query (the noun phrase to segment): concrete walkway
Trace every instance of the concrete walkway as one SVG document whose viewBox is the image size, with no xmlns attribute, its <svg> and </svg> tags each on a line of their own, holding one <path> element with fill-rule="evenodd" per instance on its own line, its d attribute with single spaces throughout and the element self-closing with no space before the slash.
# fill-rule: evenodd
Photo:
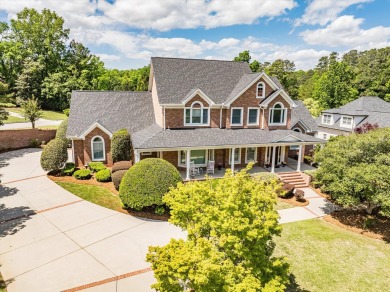
<svg viewBox="0 0 390 292">
<path fill-rule="evenodd" d="M 2 182 L 0 188 L 0 270 L 7 285 L 8 292 L 29 291 L 61 291 L 69 289 L 76 291 L 88 288 L 87 291 L 151 291 L 150 285 L 155 282 L 152 272 L 145 260 L 145 256 L 150 245 L 166 245 L 171 238 L 185 238 L 186 234 L 178 228 L 166 222 L 140 219 L 104 208 L 80 199 L 62 188 L 47 178 L 39 164 L 41 149 L 24 149 L 0 154 L 0 178 Z M 284 223 L 320 217 L 333 210 L 334 206 L 308 188 L 304 190 L 311 204 L 306 207 L 297 207 L 278 211 L 281 217 L 280 222 Z"/>
<path fill-rule="evenodd" d="M 1 126 L 0 125 L 0 130 L 4 130 L 21 129 L 29 129 L 32 127 L 30 122 L 22 122 L 20 123 L 15 123 L 5 124 Z M 48 126 L 55 126 L 61 124 L 62 120 L 52 120 L 42 119 L 43 118 L 36 120 L 35 127 Z M 10 116 L 16 116 L 14 117 L 25 118 L 20 114 L 12 112 L 9 112 Z"/>
</svg>

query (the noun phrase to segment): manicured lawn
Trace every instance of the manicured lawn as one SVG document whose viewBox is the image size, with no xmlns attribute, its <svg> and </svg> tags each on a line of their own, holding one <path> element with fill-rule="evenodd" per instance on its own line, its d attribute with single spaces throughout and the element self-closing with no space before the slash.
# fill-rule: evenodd
<svg viewBox="0 0 390 292">
<path fill-rule="evenodd" d="M 345 230 L 319 219 L 283 224 L 282 237 L 276 237 L 276 255 L 286 255 L 291 266 L 291 271 L 299 288 L 310 291 L 384 291 L 390 287 L 390 244 L 366 237 L 362 235 Z"/>
<path fill-rule="evenodd" d="M 83 199 L 98 205 L 120 212 L 125 212 L 122 208 L 122 203 L 118 196 L 114 195 L 107 189 L 103 187 L 92 185 L 88 185 L 78 184 L 67 182 L 55 182 L 63 188 L 77 196 Z"/>
<path fill-rule="evenodd" d="M 9 115 L 7 120 L 4 121 L 5 124 L 16 123 L 21 123 L 28 122 L 23 118 L 22 118 L 11 116 Z"/>
<path fill-rule="evenodd" d="M 67 116 L 61 112 L 59 112 L 43 110 L 43 114 L 42 118 L 44 119 L 51 120 L 63 120 L 67 118 Z M 21 113 L 21 108 L 9 108 L 6 110 L 16 113 Z"/>
</svg>

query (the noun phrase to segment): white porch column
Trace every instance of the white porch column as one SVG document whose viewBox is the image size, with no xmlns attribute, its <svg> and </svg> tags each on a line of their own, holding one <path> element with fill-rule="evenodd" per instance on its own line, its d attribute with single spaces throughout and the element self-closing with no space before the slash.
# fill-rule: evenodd
<svg viewBox="0 0 390 292">
<path fill-rule="evenodd" d="M 186 150 L 186 180 L 190 180 L 190 165 L 191 155 L 190 150 Z"/>
<path fill-rule="evenodd" d="M 160 157 L 159 158 L 163 159 L 163 151 L 160 151 L 159 154 Z"/>
<path fill-rule="evenodd" d="M 231 148 L 231 169 L 234 174 L 234 162 L 235 162 L 234 158 L 235 148 Z"/>
<path fill-rule="evenodd" d="M 278 146 L 273 146 L 272 156 L 271 167 L 271 173 L 274 173 L 275 171 L 275 159 L 276 147 Z"/>
<path fill-rule="evenodd" d="M 298 159 L 297 164 L 297 171 L 299 172 L 301 171 L 301 167 L 302 153 L 302 145 L 299 145 Z"/>
<path fill-rule="evenodd" d="M 135 163 L 139 162 L 140 160 L 140 152 L 138 150 L 134 150 Z"/>
</svg>

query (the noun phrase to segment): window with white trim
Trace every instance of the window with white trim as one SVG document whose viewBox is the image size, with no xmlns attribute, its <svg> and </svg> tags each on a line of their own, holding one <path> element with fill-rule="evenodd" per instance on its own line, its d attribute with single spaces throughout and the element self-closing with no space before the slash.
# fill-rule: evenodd
<svg viewBox="0 0 390 292">
<path fill-rule="evenodd" d="M 104 161 L 105 159 L 105 155 L 104 148 L 105 150 L 104 140 L 103 138 L 99 136 L 95 136 L 91 141 L 92 156 L 92 160 L 95 161 Z"/>
<path fill-rule="evenodd" d="M 332 123 L 332 115 L 328 114 L 323 114 L 322 119 L 322 123 L 325 124 L 331 125 Z"/>
<path fill-rule="evenodd" d="M 257 108 L 248 108 L 247 123 L 249 125 L 258 125 L 259 123 L 259 109 Z"/>
<path fill-rule="evenodd" d="M 209 108 L 203 107 L 203 105 L 199 102 L 195 102 L 189 107 L 185 108 L 185 125 L 209 125 Z"/>
<path fill-rule="evenodd" d="M 259 82 L 257 85 L 257 98 L 264 98 L 265 96 L 265 86 L 264 82 Z"/>
<path fill-rule="evenodd" d="M 235 148 L 234 151 L 234 164 L 240 164 L 241 162 L 241 148 Z M 232 150 L 231 148 L 229 151 L 229 164 L 231 164 L 231 160 Z"/>
<path fill-rule="evenodd" d="M 328 135 L 325 133 L 323 133 L 323 139 L 326 140 L 328 139 Z"/>
<path fill-rule="evenodd" d="M 243 124 L 243 108 L 232 108 L 231 111 L 231 125 L 234 126 L 242 126 Z"/>
<path fill-rule="evenodd" d="M 190 153 L 190 161 L 195 163 L 196 166 L 206 166 L 207 164 L 207 157 L 208 151 L 204 149 L 199 149 L 197 150 L 191 150 Z M 180 151 L 179 156 L 179 166 L 186 166 L 186 155 L 187 151 Z"/>
<path fill-rule="evenodd" d="M 250 148 L 246 148 L 246 152 L 245 161 L 247 163 L 251 162 L 255 162 L 256 160 L 257 152 L 257 148 L 255 147 L 248 147 Z"/>
<path fill-rule="evenodd" d="M 270 113 L 269 122 L 270 125 L 286 125 L 287 108 L 284 108 L 283 104 L 281 103 L 276 103 L 273 108 L 270 109 Z"/>
<path fill-rule="evenodd" d="M 341 120 L 341 125 L 342 127 L 346 127 L 351 128 L 352 126 L 353 119 L 354 118 L 350 117 L 343 116 Z"/>
</svg>

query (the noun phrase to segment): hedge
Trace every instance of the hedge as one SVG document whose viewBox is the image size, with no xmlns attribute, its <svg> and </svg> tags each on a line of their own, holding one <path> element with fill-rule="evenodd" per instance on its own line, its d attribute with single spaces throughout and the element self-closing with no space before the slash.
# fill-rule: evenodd
<svg viewBox="0 0 390 292">
<path fill-rule="evenodd" d="M 105 168 L 97 172 L 95 175 L 96 180 L 100 182 L 107 182 L 111 180 L 111 173 L 109 169 Z"/>
<path fill-rule="evenodd" d="M 69 144 L 63 139 L 59 139 L 57 138 L 50 141 L 45 147 L 42 152 L 40 161 L 42 169 L 46 171 L 56 171 L 62 168 L 66 162 L 68 158 L 67 145 Z"/>
<path fill-rule="evenodd" d="M 149 158 L 140 161 L 128 170 L 122 180 L 119 190 L 119 195 L 125 207 L 129 207 L 138 210 L 142 209 L 144 207 L 155 205 L 163 205 L 162 198 L 169 190 L 172 187 L 176 187 L 177 183 L 182 181 L 179 171 L 171 164 L 163 159 L 155 158 Z"/>
<path fill-rule="evenodd" d="M 127 170 L 117 170 L 116 172 L 112 173 L 111 178 L 113 183 L 116 190 L 119 190 L 120 184 L 124 175 L 126 174 Z"/>
<path fill-rule="evenodd" d="M 88 169 L 80 169 L 82 170 L 78 170 L 73 173 L 73 175 L 76 179 L 85 180 L 90 179 L 92 176 L 92 174 L 90 170 Z"/>
<path fill-rule="evenodd" d="M 93 172 L 97 172 L 106 168 L 104 164 L 102 163 L 104 162 L 89 162 L 88 165 L 89 169 Z"/>
<path fill-rule="evenodd" d="M 119 161 L 115 163 L 114 163 L 111 169 L 111 172 L 112 174 L 120 170 L 127 170 L 131 168 L 132 164 L 132 162 L 130 161 Z"/>
<path fill-rule="evenodd" d="M 114 163 L 120 161 L 129 161 L 131 158 L 131 141 L 129 132 L 125 129 L 121 129 L 113 133 L 111 140 L 111 152 L 112 158 Z"/>
<path fill-rule="evenodd" d="M 56 134 L 56 138 L 65 139 L 66 139 L 66 133 L 68 125 L 68 119 L 64 119 L 66 120 L 62 121 L 57 130 Z"/>
</svg>

